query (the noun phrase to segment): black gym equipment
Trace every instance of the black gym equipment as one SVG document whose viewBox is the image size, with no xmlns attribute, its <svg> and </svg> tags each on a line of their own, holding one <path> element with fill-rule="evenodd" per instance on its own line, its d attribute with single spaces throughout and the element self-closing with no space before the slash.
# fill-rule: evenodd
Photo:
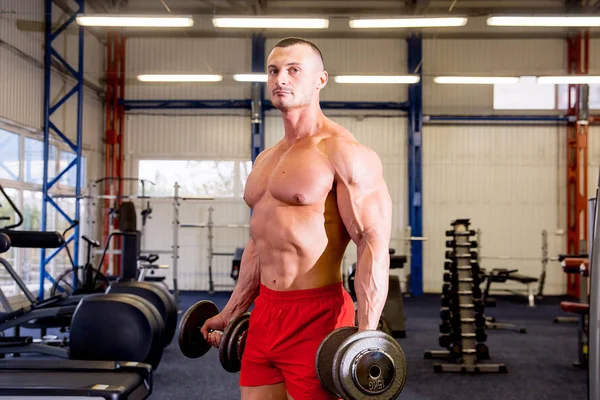
<svg viewBox="0 0 600 400">
<path fill-rule="evenodd" d="M 133 362 L 56 360 L 1 360 L 0 365 L 0 398 L 16 398 L 25 397 L 30 399 L 73 398 L 79 398 L 88 397 L 114 400 L 123 399 L 147 399 L 152 393 L 153 386 L 151 365 Z"/>
<path fill-rule="evenodd" d="M 477 262 L 477 253 L 469 250 L 477 246 L 476 242 L 470 240 L 470 236 L 475 235 L 474 231 L 469 229 L 470 223 L 468 219 L 459 219 L 452 222 L 453 229 L 446 232 L 446 236 L 452 237 L 445 243 L 452 248 L 446 252 L 446 257 L 444 279 L 442 291 L 442 306 L 440 312 L 442 323 L 440 327 L 439 345 L 447 350 L 425 352 L 424 358 L 429 359 L 435 358 L 447 360 L 445 364 L 438 363 L 434 364 L 434 372 L 459 372 L 463 373 L 496 372 L 507 373 L 506 365 L 481 363 L 482 360 L 489 359 L 489 349 L 485 343 L 487 339 L 484 311 L 485 306 L 479 286 L 482 281 L 481 271 Z"/>
<path fill-rule="evenodd" d="M 0 354 L 40 353 L 68 359 L 101 360 L 114 360 L 123 359 L 150 364 L 156 370 L 162 356 L 164 322 L 157 308 L 143 298 L 128 294 L 100 294 L 84 296 L 57 296 L 39 302 L 8 262 L 0 257 L 0 263 L 11 276 L 29 301 L 29 305 L 17 310 L 12 310 L 9 304 L 5 304 L 8 312 L 0 314 L 0 333 L 12 328 L 28 327 L 33 328 L 45 328 L 64 326 L 64 319 L 70 322 L 69 340 L 59 341 L 35 340 L 30 336 L 0 337 Z M 21 231 L 17 243 L 22 246 L 29 247 L 28 236 Z M 36 245 L 41 245 L 39 237 L 45 237 L 35 232 L 28 233 Z M 6 231 L 1 234 L 8 236 L 12 244 L 13 231 Z M 47 241 L 48 245 L 56 246 L 57 241 Z"/>
<path fill-rule="evenodd" d="M 582 368 L 588 368 L 589 352 L 588 353 L 589 340 L 589 311 L 590 307 L 588 298 L 581 298 L 579 302 L 574 302 L 564 301 L 559 304 L 562 310 L 572 314 L 576 314 L 578 319 L 577 352 L 577 361 L 573 363 L 574 366 Z M 575 273 L 579 274 L 584 278 L 589 278 L 589 264 L 588 259 L 574 258 L 566 258 L 561 263 L 563 270 L 567 273 Z M 583 278 L 582 285 L 587 285 Z M 586 287 L 585 292 L 588 292 Z"/>
<path fill-rule="evenodd" d="M 141 233 L 135 230 L 136 219 L 135 208 L 131 202 L 123 202 L 119 211 L 121 231 L 111 233 L 104 248 L 101 259 L 97 267 L 93 267 L 90 262 L 91 247 L 98 247 L 98 244 L 84 237 L 88 245 L 87 250 L 87 262 L 83 268 L 79 268 L 74 265 L 72 269 L 67 270 L 55 280 L 51 293 L 62 292 L 78 294 L 89 294 L 101 292 L 109 293 L 132 294 L 143 298 L 156 307 L 165 325 L 164 333 L 162 337 L 164 347 L 168 346 L 174 337 L 177 325 L 177 306 L 174 298 L 167 288 L 162 282 L 138 281 L 138 261 L 142 259 L 151 263 L 157 260 L 158 256 L 151 255 L 145 258 L 140 256 Z M 117 277 L 105 277 L 100 270 L 107 252 L 111 239 L 117 236 L 122 237 L 121 266 L 121 275 Z M 83 270 L 82 279 L 77 278 L 77 282 L 73 282 L 73 276 L 77 277 L 79 270 Z"/>
</svg>

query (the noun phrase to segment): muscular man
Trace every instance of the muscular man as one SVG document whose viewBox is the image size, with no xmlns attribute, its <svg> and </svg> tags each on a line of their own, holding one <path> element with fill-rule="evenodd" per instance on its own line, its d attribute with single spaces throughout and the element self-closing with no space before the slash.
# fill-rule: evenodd
<svg viewBox="0 0 600 400">
<path fill-rule="evenodd" d="M 357 245 L 358 255 L 355 285 L 358 306 L 357 321 L 359 331 L 376 329 L 388 293 L 389 257 L 388 251 L 391 232 L 391 199 L 383 176 L 381 162 L 376 153 L 357 142 L 351 133 L 325 116 L 320 108 L 319 94 L 329 81 L 320 50 L 311 42 L 296 38 L 287 38 L 278 43 L 268 57 L 268 88 L 274 106 L 281 111 L 285 133 L 284 138 L 258 155 L 246 184 L 244 198 L 253 211 L 250 223 L 250 239 L 243 254 L 238 282 L 229 301 L 220 314 L 208 320 L 202 328 L 203 335 L 217 348 L 219 337 L 208 332 L 212 329 L 222 329 L 234 316 L 247 311 L 254 302 L 242 365 L 240 381 L 242 399 L 329 399 L 333 397 L 320 385 L 315 368 L 315 354 L 324 337 L 339 326 L 355 326 L 354 304 L 342 285 L 341 264 L 345 250 L 351 239 Z"/>
</svg>

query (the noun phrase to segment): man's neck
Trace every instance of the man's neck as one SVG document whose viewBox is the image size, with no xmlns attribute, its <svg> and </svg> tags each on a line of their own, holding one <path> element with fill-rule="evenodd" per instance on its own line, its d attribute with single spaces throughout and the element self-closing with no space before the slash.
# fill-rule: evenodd
<svg viewBox="0 0 600 400">
<path fill-rule="evenodd" d="M 303 138 L 315 135 L 319 132 L 324 122 L 324 115 L 319 107 L 317 107 L 310 105 L 306 107 L 281 112 L 283 121 L 285 133 L 285 141 L 291 145 Z"/>
</svg>

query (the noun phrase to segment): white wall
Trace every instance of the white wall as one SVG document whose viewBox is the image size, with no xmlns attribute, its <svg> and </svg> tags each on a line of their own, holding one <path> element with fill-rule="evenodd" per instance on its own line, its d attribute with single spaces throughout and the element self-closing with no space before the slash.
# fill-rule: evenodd
<svg viewBox="0 0 600 400">
<path fill-rule="evenodd" d="M 540 256 L 541 230 L 549 231 L 550 256 L 564 251 L 566 237 L 553 235 L 557 229 L 565 229 L 565 126 L 478 125 L 425 125 L 423 132 L 423 191 L 424 233 L 429 239 L 424 245 L 424 290 L 437 293 L 441 288 L 445 247 L 445 232 L 454 218 L 470 218 L 474 229 L 482 230 L 482 255 L 510 255 L 527 258 Z M 249 85 L 232 82 L 229 75 L 250 69 L 250 41 L 245 39 L 182 39 L 130 39 L 127 44 L 128 84 L 125 97 L 133 99 L 241 99 L 250 97 Z M 566 74 L 566 42 L 558 39 L 501 40 L 427 39 L 423 43 L 424 105 L 426 114 L 503 114 L 493 110 L 491 87 L 436 86 L 431 79 L 435 74 L 521 75 Z M 130 174 L 135 175 L 139 158 L 183 158 L 187 159 L 250 158 L 250 119 L 245 111 L 170 111 L 133 111 L 127 118 L 126 133 L 127 139 L 126 159 Z M 403 115 L 375 112 L 347 112 L 328 110 L 327 114 L 346 127 L 363 143 L 377 151 L 384 165 L 384 172 L 394 203 L 393 239 L 391 245 L 403 253 L 402 239 L 407 222 L 407 120 Z M 406 46 L 404 39 L 344 39 L 335 42 L 331 39 L 313 39 L 324 52 L 326 67 L 331 74 L 405 74 L 407 61 Z M 206 289 L 205 232 L 186 231 L 180 265 L 182 288 Z M 323 100 L 346 101 L 407 101 L 407 87 L 342 85 L 331 82 L 321 95 Z M 177 85 L 136 83 L 134 77 L 141 73 L 193 72 L 226 74 L 223 83 Z M 227 223 L 247 223 L 247 208 L 241 200 L 215 202 L 217 216 Z M 590 129 L 589 172 L 590 196 L 595 188 L 600 161 L 599 128 Z M 215 241 L 227 251 L 244 244 L 247 233 L 243 228 L 216 234 Z M 153 223 L 166 231 L 155 244 L 170 248 L 171 205 L 166 204 L 159 219 L 156 207 Z M 565 292 L 564 275 L 556 263 L 550 263 L 545 293 L 558 294 Z M 267 147 L 274 144 L 284 135 L 278 113 L 267 113 L 265 128 Z M 542 262 L 533 260 L 517 264 L 504 261 L 483 263 L 483 268 L 518 267 L 522 273 L 539 276 Z M 205 221 L 207 205 L 185 205 L 181 221 Z M 600 52 L 593 53 L 596 40 L 591 45 L 590 73 L 600 68 Z M 228 258 L 216 267 L 219 274 L 229 274 L 230 264 Z M 351 245 L 346 255 L 348 264 L 356 259 L 355 247 Z M 510 114 L 538 114 L 532 111 L 511 111 Z M 276 41 L 270 38 L 266 44 L 267 53 Z"/>
<path fill-rule="evenodd" d="M 40 0 L 10 0 L 3 2 L 3 13 L 0 21 L 0 85 L 3 89 L 0 93 L 0 117 L 10 122 L 43 132 L 44 72 L 43 66 L 44 56 L 44 33 L 20 30 L 17 26 L 17 21 L 22 20 L 44 22 L 44 2 Z M 83 146 L 89 158 L 88 165 L 90 176 L 95 176 L 102 168 L 102 139 L 104 135 L 104 120 L 103 101 L 95 92 L 86 88 L 84 92 L 83 127 Z M 104 72 L 104 46 L 93 36 L 86 33 L 84 55 L 84 78 L 101 87 L 100 79 Z M 64 134 L 72 140 L 76 140 L 76 125 L 77 97 L 75 95 L 50 118 Z M 64 33 L 53 43 L 58 52 L 77 70 L 78 66 L 78 36 L 70 32 Z M 73 86 L 73 82 L 54 72 L 52 76 L 51 98 L 54 103 L 59 96 L 68 92 Z M 56 22 L 64 20 L 62 11 L 55 6 L 52 11 Z"/>
</svg>

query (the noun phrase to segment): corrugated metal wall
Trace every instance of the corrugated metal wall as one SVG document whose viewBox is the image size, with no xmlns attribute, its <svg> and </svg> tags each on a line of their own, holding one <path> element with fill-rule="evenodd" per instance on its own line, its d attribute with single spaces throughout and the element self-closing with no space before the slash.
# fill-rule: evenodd
<svg viewBox="0 0 600 400">
<path fill-rule="evenodd" d="M 126 94 L 129 99 L 242 99 L 250 98 L 250 85 L 236 82 L 232 80 L 231 75 L 235 73 L 243 73 L 249 71 L 251 63 L 251 41 L 247 39 L 156 38 L 152 39 L 140 38 L 134 38 L 127 41 L 126 50 L 126 75 L 128 79 Z M 185 74 L 193 73 L 200 74 L 226 74 L 222 82 L 205 84 L 170 84 L 166 83 L 156 84 L 139 83 L 136 78 L 140 74 L 162 74 L 165 73 L 174 74 L 178 73 Z"/>
<path fill-rule="evenodd" d="M 557 39 L 515 40 L 491 39 L 487 40 L 441 39 L 425 39 L 423 43 L 423 65 L 424 81 L 423 100 L 424 112 L 428 114 L 482 114 L 503 113 L 493 110 L 493 87 L 488 85 L 442 85 L 433 83 L 433 77 L 439 75 L 478 76 L 512 76 L 566 74 L 566 41 Z"/>
<path fill-rule="evenodd" d="M 555 255 L 564 251 L 566 238 L 553 236 L 557 229 L 565 228 L 565 139 L 565 126 L 545 127 L 529 127 L 427 126 L 424 130 L 423 179 L 424 189 L 423 206 L 425 235 L 430 238 L 424 245 L 424 279 L 426 291 L 439 291 L 442 284 L 443 264 L 445 256 L 445 231 L 451 228 L 450 224 L 453 219 L 469 218 L 473 228 L 482 230 L 481 256 L 504 256 L 532 258 L 541 257 L 541 232 L 545 229 L 549 234 L 549 253 Z M 529 261 L 509 260 L 482 260 L 481 265 L 485 269 L 500 268 L 517 268 L 521 274 L 536 276 L 541 275 L 541 259 Z M 557 264 L 549 264 L 545 291 L 549 294 L 563 293 L 564 288 L 564 274 Z"/>
<path fill-rule="evenodd" d="M 600 48 L 600 39 L 596 38 L 594 39 L 590 39 L 590 63 L 589 67 L 590 69 L 589 73 L 596 75 L 600 74 L 600 51 L 597 50 Z"/>
<path fill-rule="evenodd" d="M 17 27 L 17 20 L 44 22 L 44 2 L 35 0 L 9 0 L 2 3 L 2 19 L 0 19 L 0 58 L 0 85 L 3 89 L 0 93 L 0 116 L 13 122 L 39 130 L 43 128 L 43 97 L 44 84 L 43 51 L 44 33 L 22 30 Z M 101 158 L 97 152 L 102 149 L 102 140 L 104 128 L 102 99 L 93 91 L 86 89 L 84 95 L 83 128 L 84 146 L 93 153 L 89 165 L 93 172 L 101 169 Z M 100 86 L 100 78 L 103 74 L 104 64 L 104 46 L 93 36 L 86 34 L 84 56 L 84 78 Z M 53 121 L 69 138 L 76 139 L 76 98 L 72 97 L 53 117 Z M 77 36 L 68 31 L 54 42 L 56 49 L 77 69 Z M 54 72 L 51 96 L 54 101 L 60 95 L 69 91 L 73 84 Z M 56 22 L 65 20 L 62 12 L 55 7 L 53 12 Z"/>
</svg>

